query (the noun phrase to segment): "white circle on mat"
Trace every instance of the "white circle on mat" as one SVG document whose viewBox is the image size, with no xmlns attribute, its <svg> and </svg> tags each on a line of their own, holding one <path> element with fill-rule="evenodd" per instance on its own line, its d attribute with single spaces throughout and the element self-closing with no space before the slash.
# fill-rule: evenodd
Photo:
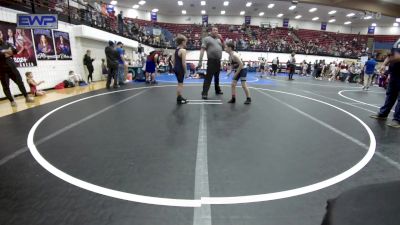
<svg viewBox="0 0 400 225">
<path fill-rule="evenodd" d="M 358 122 L 365 128 L 369 136 L 370 144 L 367 152 L 359 162 L 347 170 L 331 178 L 309 185 L 293 189 L 270 193 L 254 195 L 223 197 L 205 197 L 198 199 L 181 199 L 163 198 L 140 195 L 120 191 L 99 186 L 76 178 L 60 170 L 48 162 L 39 152 L 34 142 L 34 135 L 39 125 L 49 116 L 57 111 L 73 104 L 100 96 L 129 91 L 153 88 L 173 87 L 176 85 L 163 85 L 160 86 L 133 88 L 103 93 L 79 99 L 61 106 L 49 112 L 39 119 L 32 127 L 28 135 L 27 142 L 28 147 L 35 160 L 44 168 L 52 174 L 61 179 L 71 184 L 86 190 L 96 193 L 114 198 L 135 202 L 149 204 L 169 206 L 188 207 L 200 207 L 204 204 L 234 204 L 258 202 L 268 201 L 287 198 L 305 194 L 320 190 L 338 183 L 350 177 L 355 174 L 368 164 L 374 155 L 376 147 L 376 139 L 371 129 L 358 117 L 343 109 L 329 103 L 309 97 L 287 92 L 280 91 L 261 88 L 256 89 L 295 96 L 326 105 L 345 113 Z"/>
</svg>

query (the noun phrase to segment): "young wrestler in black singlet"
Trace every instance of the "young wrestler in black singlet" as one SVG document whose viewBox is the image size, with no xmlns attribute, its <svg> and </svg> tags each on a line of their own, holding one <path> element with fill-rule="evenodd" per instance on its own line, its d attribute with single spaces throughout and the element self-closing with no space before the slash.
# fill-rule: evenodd
<svg viewBox="0 0 400 225">
<path fill-rule="evenodd" d="M 244 104 L 250 104 L 251 102 L 250 94 L 246 81 L 247 73 L 247 69 L 242 67 L 244 67 L 244 65 L 239 56 L 235 50 L 234 43 L 230 42 L 226 44 L 225 50 L 230 56 L 230 62 L 232 66 L 232 70 L 235 71 L 232 82 L 231 86 L 232 90 L 232 99 L 227 103 L 235 103 L 236 101 L 236 89 L 237 83 L 240 78 L 242 86 L 242 87 L 244 91 L 247 98 Z"/>
</svg>

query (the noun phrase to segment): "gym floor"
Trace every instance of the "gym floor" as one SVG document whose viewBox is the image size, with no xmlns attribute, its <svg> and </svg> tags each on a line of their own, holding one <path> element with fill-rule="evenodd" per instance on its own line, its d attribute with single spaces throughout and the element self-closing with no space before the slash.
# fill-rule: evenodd
<svg viewBox="0 0 400 225">
<path fill-rule="evenodd" d="M 364 93 L 358 85 L 339 82 L 318 81 L 308 78 L 295 77 L 295 81 L 287 81 L 281 76 L 272 79 L 258 78 L 253 73 L 248 76 L 253 101 L 252 105 L 244 105 L 244 94 L 239 85 L 237 104 L 226 104 L 230 96 L 229 78 L 221 74 L 224 96 L 215 96 L 212 85 L 208 101 L 200 101 L 201 80 L 188 80 L 184 92 L 191 104 L 176 106 L 174 77 L 166 75 L 159 76 L 159 85 L 129 84 L 118 90 L 100 89 L 45 104 L 0 118 L 1 129 L 0 142 L 0 224 L 15 225 L 27 224 L 32 225 L 78 224 L 93 225 L 155 224 L 186 225 L 242 225 L 246 224 L 285 225 L 317 225 L 321 223 L 325 210 L 326 201 L 344 191 L 361 185 L 396 180 L 400 178 L 399 130 L 386 126 L 384 121 L 377 121 L 369 118 L 384 101 L 386 90 L 376 87 Z"/>
</svg>

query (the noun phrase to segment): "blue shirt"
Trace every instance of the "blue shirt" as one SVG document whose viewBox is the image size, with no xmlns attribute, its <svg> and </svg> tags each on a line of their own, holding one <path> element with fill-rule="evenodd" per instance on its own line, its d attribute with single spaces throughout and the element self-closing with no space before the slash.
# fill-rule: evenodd
<svg viewBox="0 0 400 225">
<path fill-rule="evenodd" d="M 366 68 L 365 73 L 368 74 L 374 74 L 375 70 L 375 67 L 377 63 L 374 59 L 372 59 L 368 60 L 365 64 Z"/>
<path fill-rule="evenodd" d="M 119 64 L 124 64 L 123 59 L 122 61 L 121 55 L 125 54 L 124 53 L 124 50 L 121 48 L 116 48 L 117 51 L 119 56 L 118 59 Z"/>
</svg>

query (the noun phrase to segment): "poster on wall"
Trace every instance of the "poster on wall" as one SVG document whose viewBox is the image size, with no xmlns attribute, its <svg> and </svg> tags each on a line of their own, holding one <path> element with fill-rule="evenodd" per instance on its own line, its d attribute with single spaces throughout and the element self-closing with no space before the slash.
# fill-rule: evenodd
<svg viewBox="0 0 400 225">
<path fill-rule="evenodd" d="M 250 25 L 251 23 L 251 16 L 245 16 L 245 23 L 246 25 Z"/>
<path fill-rule="evenodd" d="M 151 12 L 151 21 L 153 22 L 157 22 L 157 12 Z"/>
<path fill-rule="evenodd" d="M 326 22 L 322 22 L 321 25 L 321 30 L 326 31 L 327 27 L 327 23 Z"/>
<path fill-rule="evenodd" d="M 202 15 L 202 23 L 203 27 L 209 26 L 208 25 L 208 15 Z"/>
<path fill-rule="evenodd" d="M 72 60 L 71 50 L 70 43 L 69 33 L 65 32 L 59 31 L 54 30 L 53 32 L 55 45 L 55 48 L 57 60 Z"/>
<path fill-rule="evenodd" d="M 0 21 L 0 37 L 3 41 L 8 43 L 12 45 L 16 48 L 17 52 L 13 57 L 15 63 L 17 67 L 28 67 L 37 66 L 37 63 L 35 55 L 34 50 L 32 39 L 32 33 L 30 29 L 17 29 L 16 24 Z"/>
<path fill-rule="evenodd" d="M 368 29 L 368 34 L 374 34 L 375 32 L 375 26 L 369 26 Z"/>
<path fill-rule="evenodd" d="M 56 58 L 55 52 L 54 49 L 54 44 L 51 30 L 43 29 L 34 29 L 33 31 L 35 47 L 36 47 L 36 54 L 37 60 L 55 60 Z"/>
<path fill-rule="evenodd" d="M 288 28 L 289 26 L 289 19 L 285 18 L 287 19 L 283 19 L 283 27 Z"/>
</svg>

